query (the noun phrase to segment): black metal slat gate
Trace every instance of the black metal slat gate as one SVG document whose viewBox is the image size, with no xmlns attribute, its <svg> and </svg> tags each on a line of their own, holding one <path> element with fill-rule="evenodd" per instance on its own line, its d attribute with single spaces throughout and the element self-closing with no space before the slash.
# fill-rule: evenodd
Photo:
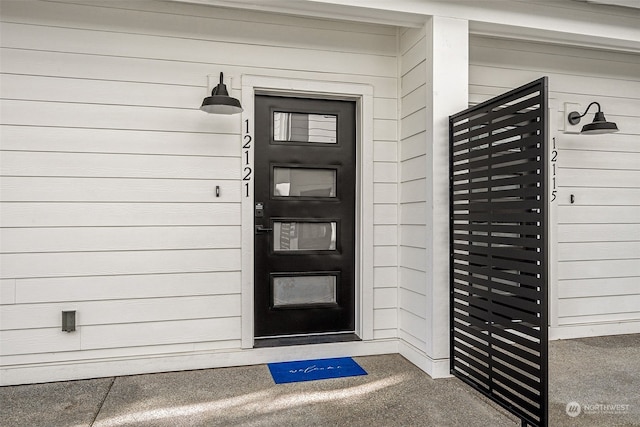
<svg viewBox="0 0 640 427">
<path fill-rule="evenodd" d="M 450 248 L 451 252 L 450 283 L 451 324 L 450 351 L 451 373 L 519 417 L 523 425 L 546 426 L 548 418 L 547 256 L 547 232 L 545 174 L 545 151 L 547 135 L 547 78 L 545 77 L 450 117 Z"/>
</svg>

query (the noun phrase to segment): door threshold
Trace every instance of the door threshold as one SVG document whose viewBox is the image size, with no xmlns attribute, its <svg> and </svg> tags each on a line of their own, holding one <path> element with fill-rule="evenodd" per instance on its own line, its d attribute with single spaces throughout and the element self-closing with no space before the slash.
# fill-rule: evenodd
<svg viewBox="0 0 640 427">
<path fill-rule="evenodd" d="M 254 343 L 254 348 L 260 348 L 286 346 L 315 344 L 332 343 L 342 342 L 361 341 L 361 339 L 354 333 L 338 333 L 334 334 L 328 334 L 303 336 L 255 338 Z"/>
</svg>

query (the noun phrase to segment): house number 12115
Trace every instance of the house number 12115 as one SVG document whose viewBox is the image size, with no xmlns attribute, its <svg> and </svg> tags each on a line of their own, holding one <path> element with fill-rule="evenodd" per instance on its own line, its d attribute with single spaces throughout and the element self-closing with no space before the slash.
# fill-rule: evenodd
<svg viewBox="0 0 640 427">
<path fill-rule="evenodd" d="M 250 120 L 246 119 L 243 137 L 243 143 L 242 147 L 243 151 L 243 165 L 242 178 L 244 189 L 245 197 L 250 197 L 250 191 L 252 176 L 252 169 L 250 166 L 250 150 L 252 141 L 252 137 L 250 133 L 249 125 L 249 121 Z"/>
<path fill-rule="evenodd" d="M 556 183 L 557 173 L 556 169 L 557 165 L 558 152 L 556 146 L 556 139 L 554 136 L 552 139 L 553 147 L 552 145 L 551 157 L 550 162 L 551 160 L 551 165 L 552 169 L 551 174 L 551 197 L 550 202 L 554 203 L 557 198 L 557 187 Z"/>
</svg>

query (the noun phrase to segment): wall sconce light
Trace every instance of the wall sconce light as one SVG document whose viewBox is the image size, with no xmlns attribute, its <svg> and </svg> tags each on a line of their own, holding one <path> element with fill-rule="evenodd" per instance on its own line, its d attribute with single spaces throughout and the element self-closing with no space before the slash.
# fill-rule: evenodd
<svg viewBox="0 0 640 427">
<path fill-rule="evenodd" d="M 592 105 L 597 104 L 598 110 L 595 114 L 594 119 L 592 123 L 584 125 L 581 131 L 582 134 L 602 134 L 618 132 L 619 130 L 615 122 L 607 122 L 598 102 L 591 102 L 588 106 L 584 113 L 581 115 L 576 110 L 568 114 L 568 122 L 572 125 L 577 125 L 580 121 L 581 118 L 585 116 Z"/>
<path fill-rule="evenodd" d="M 241 113 L 243 109 L 238 99 L 229 96 L 226 86 L 223 82 L 223 74 L 221 71 L 219 84 L 212 90 L 211 96 L 205 97 L 200 108 L 199 109 L 208 113 L 229 115 L 234 114 Z"/>
</svg>

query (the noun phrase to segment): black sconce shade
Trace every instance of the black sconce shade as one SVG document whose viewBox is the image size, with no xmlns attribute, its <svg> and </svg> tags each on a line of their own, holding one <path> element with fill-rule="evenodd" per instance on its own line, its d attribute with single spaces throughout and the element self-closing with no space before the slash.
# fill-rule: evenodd
<svg viewBox="0 0 640 427">
<path fill-rule="evenodd" d="M 219 84 L 212 90 L 211 96 L 204 98 L 200 109 L 208 113 L 217 114 L 223 114 L 227 115 L 236 114 L 242 112 L 243 110 L 239 101 L 235 98 L 229 96 L 226 86 L 223 82 L 223 74 L 221 71 Z"/>
<path fill-rule="evenodd" d="M 585 116 L 592 105 L 597 104 L 598 110 L 595 114 L 594 119 L 591 124 L 584 125 L 581 131 L 582 134 L 601 134 L 618 132 L 619 130 L 616 123 L 607 121 L 598 102 L 592 102 L 581 116 L 576 110 L 568 114 L 568 120 L 571 125 L 575 125 L 579 123 L 581 118 Z"/>
</svg>

